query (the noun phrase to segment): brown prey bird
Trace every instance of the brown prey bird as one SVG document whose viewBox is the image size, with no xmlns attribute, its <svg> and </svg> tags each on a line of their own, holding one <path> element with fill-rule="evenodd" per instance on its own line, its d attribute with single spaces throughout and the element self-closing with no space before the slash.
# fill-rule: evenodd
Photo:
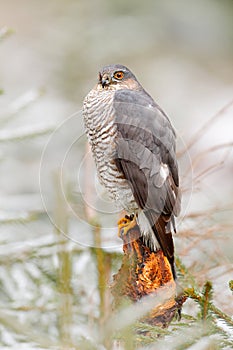
<svg viewBox="0 0 233 350">
<path fill-rule="evenodd" d="M 176 138 L 174 129 L 168 117 L 144 89 L 130 70 L 122 65 L 114 64 L 104 67 L 99 73 L 98 82 L 85 98 L 83 106 L 83 114 L 86 132 L 91 147 L 100 181 L 106 189 L 113 200 L 117 202 L 119 206 L 130 214 L 135 216 L 145 243 L 152 251 L 161 249 L 170 263 L 174 278 L 176 278 L 174 262 L 174 247 L 171 229 L 175 229 L 174 216 L 178 216 L 180 209 L 180 199 L 178 167 L 176 157 Z"/>
</svg>

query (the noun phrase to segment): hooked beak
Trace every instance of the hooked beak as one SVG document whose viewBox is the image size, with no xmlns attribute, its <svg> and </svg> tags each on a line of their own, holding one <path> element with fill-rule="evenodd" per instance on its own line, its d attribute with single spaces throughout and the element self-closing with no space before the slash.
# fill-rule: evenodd
<svg viewBox="0 0 233 350">
<path fill-rule="evenodd" d="M 102 86 L 102 88 L 106 87 L 107 86 L 111 83 L 111 77 L 106 73 L 102 75 L 101 74 L 100 72 L 99 74 L 99 82 Z"/>
</svg>

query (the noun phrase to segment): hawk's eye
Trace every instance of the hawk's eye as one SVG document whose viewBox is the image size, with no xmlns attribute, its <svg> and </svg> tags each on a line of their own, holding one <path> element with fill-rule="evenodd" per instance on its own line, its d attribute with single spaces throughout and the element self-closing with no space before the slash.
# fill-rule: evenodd
<svg viewBox="0 0 233 350">
<path fill-rule="evenodd" d="M 117 80 L 122 80 L 124 76 L 124 72 L 122 71 L 118 71 L 114 73 L 114 78 L 119 79 Z"/>
</svg>

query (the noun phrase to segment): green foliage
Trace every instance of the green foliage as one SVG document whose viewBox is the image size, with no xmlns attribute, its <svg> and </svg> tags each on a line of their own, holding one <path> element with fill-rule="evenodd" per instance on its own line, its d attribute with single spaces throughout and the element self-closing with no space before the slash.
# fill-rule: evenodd
<svg viewBox="0 0 233 350">
<path fill-rule="evenodd" d="M 233 280 L 230 280 L 229 283 L 229 287 L 232 292 L 233 292 Z"/>
</svg>

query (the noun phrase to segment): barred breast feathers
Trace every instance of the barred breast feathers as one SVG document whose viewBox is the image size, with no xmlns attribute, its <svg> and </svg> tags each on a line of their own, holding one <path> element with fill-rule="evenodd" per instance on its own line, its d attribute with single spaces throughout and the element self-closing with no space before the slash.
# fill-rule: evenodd
<svg viewBox="0 0 233 350">
<path fill-rule="evenodd" d="M 83 114 L 87 137 L 90 144 L 96 165 L 98 175 L 101 183 L 108 191 L 111 198 L 118 202 L 119 206 L 125 209 L 128 208 L 133 208 L 137 207 L 135 203 L 131 189 L 127 181 L 124 177 L 122 173 L 119 172 L 114 161 L 115 149 L 115 139 L 117 136 L 117 127 L 114 120 L 115 114 L 113 105 L 114 91 L 98 91 L 94 89 L 87 95 L 84 101 Z"/>
<path fill-rule="evenodd" d="M 104 140 L 104 144 L 111 140 L 109 138 L 115 134 L 114 125 L 114 120 L 113 102 L 113 91 L 105 91 L 99 92 L 94 89 L 85 97 L 84 104 L 83 113 L 86 132 L 91 145 L 95 146 L 95 143 Z"/>
</svg>

